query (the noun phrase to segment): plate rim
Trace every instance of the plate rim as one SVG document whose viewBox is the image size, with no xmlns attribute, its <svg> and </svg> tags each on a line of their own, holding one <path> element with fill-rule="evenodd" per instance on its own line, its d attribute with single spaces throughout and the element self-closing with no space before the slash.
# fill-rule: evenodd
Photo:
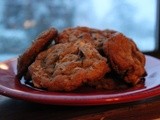
<svg viewBox="0 0 160 120">
<path fill-rule="evenodd" d="M 114 98 L 114 96 L 110 97 L 105 97 L 108 95 L 88 95 L 90 96 L 84 95 L 86 96 L 78 95 L 74 96 L 71 94 L 70 96 L 69 94 L 63 95 L 65 94 L 60 95 L 50 94 L 46 96 L 47 95 L 42 94 L 30 93 L 23 91 L 12 89 L 8 87 L 4 86 L 0 84 L 0 94 L 4 95 L 5 96 L 21 100 L 33 102 L 45 104 L 60 105 L 79 106 L 99 105 L 115 104 L 120 103 L 132 102 L 153 97 L 160 95 L 160 85 L 155 86 L 145 90 L 145 89 L 140 90 L 135 92 L 131 91 L 131 95 L 128 91 L 126 94 L 122 94 L 118 95 L 116 93 Z M 17 58 L 13 58 L 6 61 L 0 63 L 4 63 L 8 64 L 12 62 L 16 62 L 14 61 L 18 59 Z M 151 56 L 146 55 L 146 57 L 148 57 L 152 59 L 160 61 L 159 59 Z M 49 93 L 58 93 L 56 92 L 46 92 Z M 28 87 L 23 85 L 22 87 Z M 13 81 L 15 81 L 14 79 Z M 31 87 L 30 89 L 32 89 Z M 75 94 L 77 94 L 76 92 Z M 34 94 L 34 98 L 33 96 Z M 64 98 L 65 96 L 65 100 Z"/>
</svg>

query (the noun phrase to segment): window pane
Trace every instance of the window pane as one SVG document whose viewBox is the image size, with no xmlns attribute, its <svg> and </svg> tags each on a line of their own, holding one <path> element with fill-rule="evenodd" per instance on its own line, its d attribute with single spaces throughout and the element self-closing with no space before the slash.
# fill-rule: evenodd
<svg viewBox="0 0 160 120">
<path fill-rule="evenodd" d="M 96 28 L 101 29 L 114 29 L 121 32 L 130 37 L 136 42 L 141 51 L 151 51 L 155 49 L 155 38 L 156 16 L 156 0 L 80 0 L 82 1 L 76 0 L 33 0 L 15 0 L 12 2 L 9 0 L 0 0 L 0 61 L 4 60 L 22 53 L 32 42 L 39 33 L 46 29 L 50 27 L 55 27 L 60 31 L 67 27 L 83 26 L 87 26 Z"/>
</svg>

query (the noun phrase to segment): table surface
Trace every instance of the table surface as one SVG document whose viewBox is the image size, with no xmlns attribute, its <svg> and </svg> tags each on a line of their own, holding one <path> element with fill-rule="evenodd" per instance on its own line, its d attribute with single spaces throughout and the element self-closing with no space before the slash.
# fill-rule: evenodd
<svg viewBox="0 0 160 120">
<path fill-rule="evenodd" d="M 38 120 L 44 119 L 47 120 L 68 120 L 66 119 L 73 120 L 118 120 L 129 120 L 145 120 L 160 119 L 160 96 L 152 97 L 154 98 L 145 99 L 140 101 L 125 103 L 108 105 L 92 106 L 65 106 L 47 105 L 35 103 L 24 101 L 18 100 L 0 95 L 0 120 L 33 120 L 31 119 Z"/>
<path fill-rule="evenodd" d="M 122 120 L 136 120 L 141 120 L 160 119 L 160 96 L 155 97 L 150 99 L 143 100 L 141 101 L 128 103 L 118 104 L 109 105 L 93 106 L 80 106 L 65 106 L 47 105 L 35 103 L 28 102 L 14 99 L 2 96 L 0 96 L 0 120 L 33 120 L 31 119 L 38 120 L 42 119 L 49 120 L 67 120 L 65 119 L 74 120 L 109 120 Z"/>
</svg>

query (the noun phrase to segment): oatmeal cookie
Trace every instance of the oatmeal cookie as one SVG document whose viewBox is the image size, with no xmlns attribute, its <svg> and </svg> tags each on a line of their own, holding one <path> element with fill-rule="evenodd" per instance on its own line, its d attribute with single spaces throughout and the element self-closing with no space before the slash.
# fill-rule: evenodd
<svg viewBox="0 0 160 120">
<path fill-rule="evenodd" d="M 40 52 L 44 50 L 50 45 L 53 40 L 54 39 L 56 38 L 58 33 L 56 29 L 55 28 L 51 28 L 47 30 L 40 34 L 29 48 L 20 56 L 19 55 L 17 66 L 17 76 L 20 80 L 22 76 L 26 74 L 29 66 L 35 59 Z"/>
<path fill-rule="evenodd" d="M 71 42 L 76 40 L 79 39 L 84 39 L 88 38 L 87 40 L 93 44 L 97 50 L 100 50 L 98 51 L 102 50 L 103 42 L 107 40 L 109 38 L 114 34 L 116 33 L 116 31 L 107 29 L 108 30 L 101 30 L 85 27 L 77 27 L 73 28 L 68 28 L 64 30 L 59 34 L 57 39 L 56 42 L 59 43 Z"/>
<path fill-rule="evenodd" d="M 35 61 L 29 68 L 30 74 L 31 74 L 33 83 L 36 87 L 41 88 L 45 88 L 51 91 L 69 91 L 77 89 L 79 87 L 85 83 L 89 81 L 93 81 L 101 79 L 105 74 L 107 72 L 110 70 L 106 62 L 106 58 L 102 57 L 99 53 L 94 47 L 91 43 L 86 42 L 86 40 L 79 40 L 72 42 L 60 43 L 55 45 L 51 47 L 45 51 L 39 54 Z"/>
<path fill-rule="evenodd" d="M 134 85 L 138 83 L 145 74 L 146 73 L 145 70 L 144 65 L 145 67 L 145 57 L 143 53 L 139 51 L 139 50 L 136 45 L 133 41 L 122 34 L 121 33 L 117 33 L 109 39 L 107 40 L 109 41 L 104 42 L 103 47 L 104 52 L 106 55 L 110 64 L 112 69 L 119 75 L 128 83 L 130 83 Z"/>
</svg>

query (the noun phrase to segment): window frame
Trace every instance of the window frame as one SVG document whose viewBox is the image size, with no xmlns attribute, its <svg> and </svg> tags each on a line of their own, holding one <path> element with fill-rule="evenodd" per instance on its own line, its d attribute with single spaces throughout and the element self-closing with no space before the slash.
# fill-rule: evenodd
<svg viewBox="0 0 160 120">
<path fill-rule="evenodd" d="M 154 51 L 146 52 L 143 53 L 149 55 L 150 55 L 160 58 L 160 1 L 158 0 L 157 1 L 156 15 L 156 27 L 155 32 L 156 30 L 155 35 L 156 41 L 155 45 L 156 43 L 156 47 Z"/>
<path fill-rule="evenodd" d="M 156 24 L 156 48 L 157 50 L 156 51 L 160 52 L 160 14 L 159 16 L 160 12 L 159 13 L 160 9 L 160 1 L 158 0 L 157 1 L 157 13 L 156 17 L 157 15 Z"/>
</svg>

